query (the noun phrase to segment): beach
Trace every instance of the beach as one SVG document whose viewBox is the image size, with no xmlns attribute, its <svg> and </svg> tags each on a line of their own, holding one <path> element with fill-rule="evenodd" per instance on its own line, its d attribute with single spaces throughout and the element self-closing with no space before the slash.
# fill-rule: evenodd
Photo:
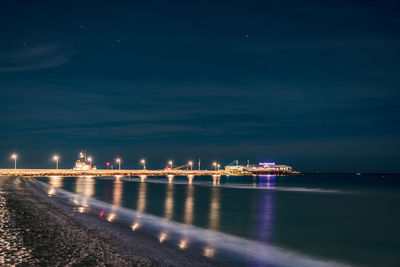
<svg viewBox="0 0 400 267">
<path fill-rule="evenodd" d="M 29 178 L 0 177 L 0 264 L 21 265 L 64 266 L 103 266 L 107 265 L 124 266 L 211 266 L 220 264 L 200 255 L 193 255 L 186 251 L 182 251 L 167 243 L 160 244 L 157 239 L 140 232 L 133 232 L 116 224 L 110 224 L 91 214 L 84 214 L 74 211 L 72 205 L 56 197 L 49 198 L 45 192 L 38 189 Z"/>
</svg>

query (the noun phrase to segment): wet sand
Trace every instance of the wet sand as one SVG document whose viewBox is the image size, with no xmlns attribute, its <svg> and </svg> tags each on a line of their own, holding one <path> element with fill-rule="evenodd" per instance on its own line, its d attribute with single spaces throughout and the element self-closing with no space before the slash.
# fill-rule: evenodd
<svg viewBox="0 0 400 267">
<path fill-rule="evenodd" d="M 171 244 L 160 244 L 156 238 L 139 232 L 132 232 L 126 227 L 116 224 L 111 224 L 99 219 L 94 215 L 75 212 L 70 204 L 56 197 L 49 198 L 44 192 L 35 187 L 28 178 L 0 177 L 0 265 L 6 264 L 23 266 L 28 265 L 53 266 L 103 266 L 107 265 L 118 266 L 215 266 L 220 264 L 200 255 L 191 254 L 187 251 L 181 251 Z"/>
</svg>

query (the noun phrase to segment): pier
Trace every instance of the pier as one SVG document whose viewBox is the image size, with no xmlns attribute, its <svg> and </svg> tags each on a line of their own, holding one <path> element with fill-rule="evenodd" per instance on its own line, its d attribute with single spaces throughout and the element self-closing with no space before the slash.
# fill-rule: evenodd
<svg viewBox="0 0 400 267">
<path fill-rule="evenodd" d="M 0 176 L 18 176 L 31 177 L 54 176 L 119 176 L 139 176 L 143 175 L 148 176 L 165 176 L 169 175 L 180 176 L 189 176 L 187 175 L 200 176 L 227 175 L 228 173 L 223 170 L 83 170 L 61 169 L 0 169 Z"/>
</svg>

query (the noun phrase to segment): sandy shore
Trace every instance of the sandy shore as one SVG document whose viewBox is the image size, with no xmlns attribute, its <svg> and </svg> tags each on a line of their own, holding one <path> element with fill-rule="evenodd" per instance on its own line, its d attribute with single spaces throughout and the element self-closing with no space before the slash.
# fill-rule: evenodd
<svg viewBox="0 0 400 267">
<path fill-rule="evenodd" d="M 120 266 L 208 266 L 221 265 L 200 255 L 191 255 L 190 252 L 180 250 L 167 244 L 159 244 L 156 238 L 137 232 L 133 232 L 128 229 L 117 224 L 110 224 L 90 214 L 83 214 L 73 211 L 73 207 L 66 202 L 56 197 L 48 198 L 46 194 L 32 185 L 27 178 L 14 178 L 0 177 L 0 264 L 20 265 L 63 266 L 103 266 L 107 265 Z"/>
</svg>

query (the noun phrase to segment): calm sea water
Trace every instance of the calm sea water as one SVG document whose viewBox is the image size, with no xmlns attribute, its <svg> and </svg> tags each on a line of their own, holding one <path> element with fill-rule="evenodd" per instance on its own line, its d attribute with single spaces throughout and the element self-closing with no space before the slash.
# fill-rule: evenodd
<svg viewBox="0 0 400 267">
<path fill-rule="evenodd" d="M 189 249 L 232 264 L 243 265 L 304 266 L 338 264 L 382 266 L 400 266 L 400 176 L 362 175 L 325 175 L 274 176 L 244 177 L 239 176 L 221 177 L 88 177 L 57 177 L 39 178 L 38 180 L 50 185 L 49 195 L 71 192 L 67 195 L 77 206 L 76 210 L 80 212 L 94 212 L 111 223 L 117 221 L 124 223 L 133 230 L 144 230 L 154 235 L 162 242 L 173 242 L 181 249 Z"/>
</svg>

